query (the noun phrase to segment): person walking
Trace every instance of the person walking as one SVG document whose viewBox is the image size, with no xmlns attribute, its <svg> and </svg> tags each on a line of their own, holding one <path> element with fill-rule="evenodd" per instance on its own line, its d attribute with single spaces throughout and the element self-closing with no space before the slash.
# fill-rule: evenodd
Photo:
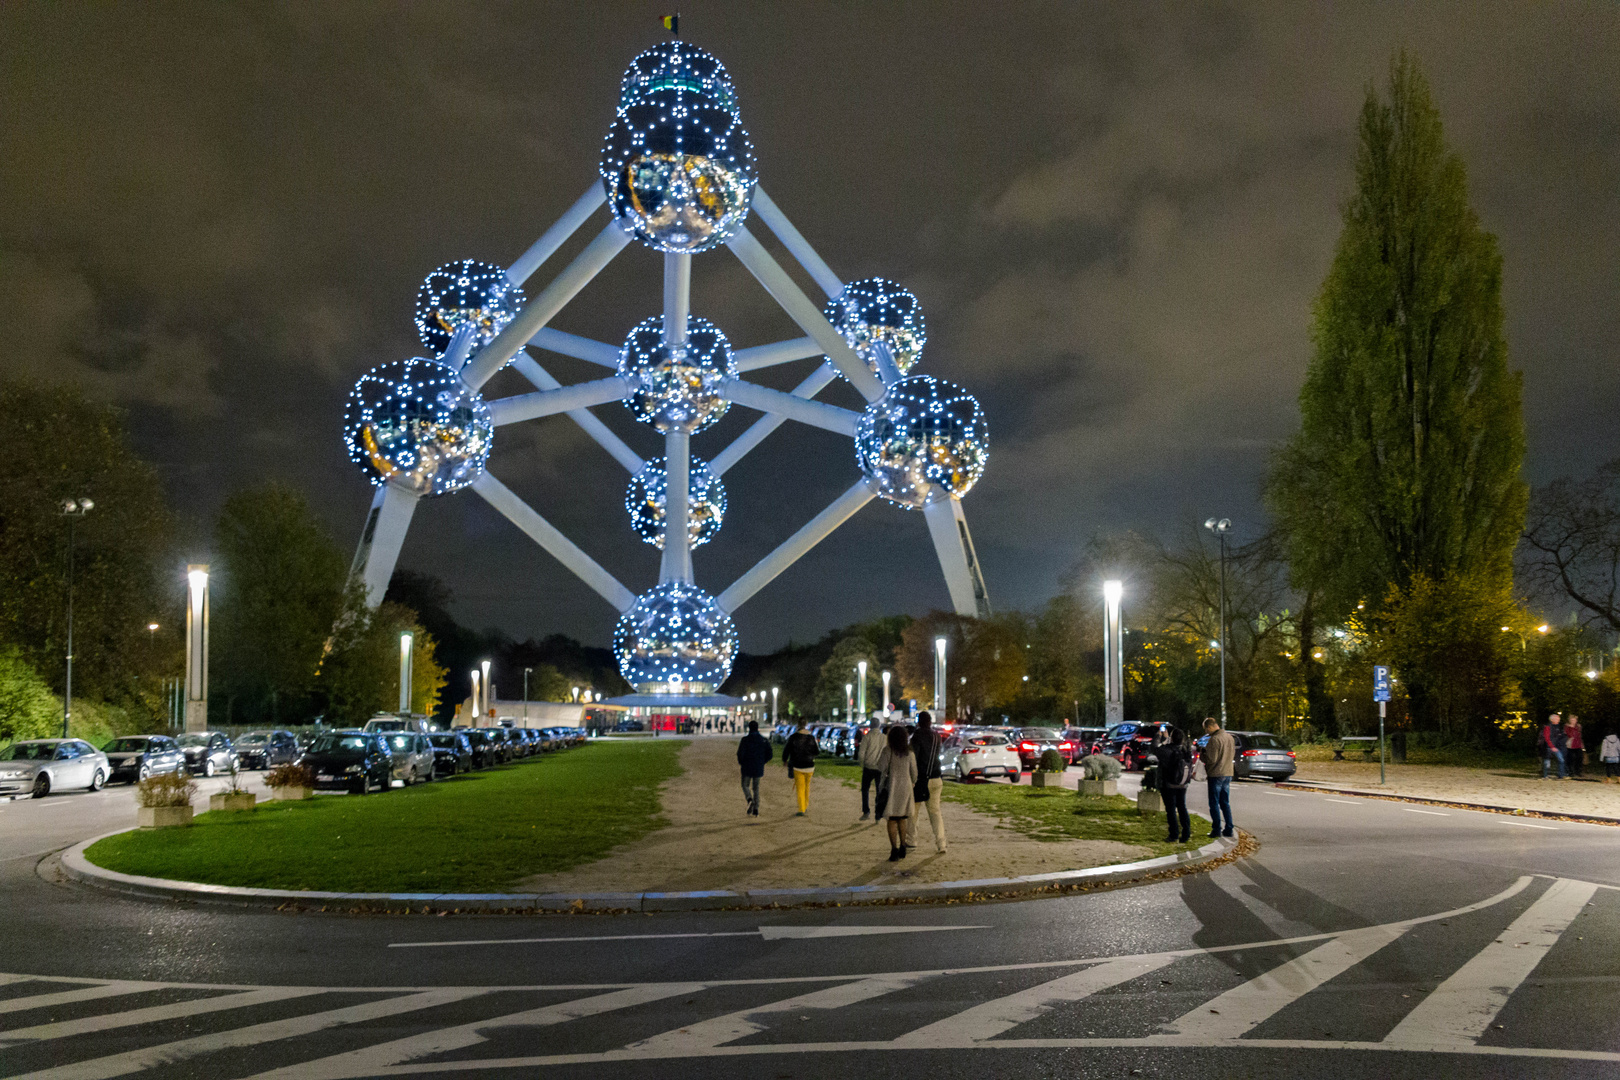
<svg viewBox="0 0 1620 1080">
<path fill-rule="evenodd" d="M 1549 715 L 1548 721 L 1538 734 L 1537 745 L 1541 760 L 1541 779 L 1547 779 L 1550 768 L 1556 764 L 1557 780 L 1565 779 L 1564 740 L 1561 715 L 1555 712 Z"/>
<path fill-rule="evenodd" d="M 819 748 L 815 737 L 806 730 L 808 724 L 801 718 L 796 724 L 796 730 L 784 743 L 782 759 L 793 781 L 799 810 L 795 816 L 808 816 L 810 782 L 814 771 L 814 764 Z"/>
<path fill-rule="evenodd" d="M 885 745 L 880 758 L 880 770 L 882 777 L 880 789 L 881 815 L 886 819 L 888 836 L 891 844 L 890 863 L 906 858 L 905 829 L 911 818 L 918 773 L 917 762 L 904 726 L 895 723 L 889 729 Z"/>
<path fill-rule="evenodd" d="M 932 718 L 930 712 L 922 711 L 918 714 L 917 727 L 910 740 L 917 767 L 917 779 L 905 835 L 906 847 L 916 847 L 916 828 L 920 811 L 926 806 L 937 852 L 943 854 L 947 849 L 941 803 L 943 782 L 940 760 L 941 739 L 932 727 Z"/>
<path fill-rule="evenodd" d="M 1210 838 L 1233 837 L 1235 832 L 1230 804 L 1230 792 L 1235 755 L 1235 741 L 1214 718 L 1205 718 L 1204 727 L 1208 736 L 1201 754 L 1206 772 L 1211 824 Z M 1223 830 L 1221 823 L 1223 813 L 1225 824 Z"/>
<path fill-rule="evenodd" d="M 741 782 L 747 805 L 747 816 L 759 816 L 760 786 L 766 764 L 773 758 L 774 752 L 768 740 L 759 733 L 758 723 L 750 720 L 747 734 L 740 740 L 737 751 L 737 759 L 741 772 Z"/>
<path fill-rule="evenodd" d="M 873 815 L 873 808 L 869 800 L 870 795 L 880 793 L 882 777 L 880 763 L 885 747 L 885 740 L 876 715 L 868 718 L 868 725 L 861 735 L 858 750 L 858 758 L 862 768 L 861 787 L 862 821 L 868 821 Z M 876 806 L 876 815 L 881 820 L 883 813 L 883 806 Z"/>
<path fill-rule="evenodd" d="M 1604 783 L 1613 783 L 1620 782 L 1620 734 L 1610 731 L 1603 739 L 1599 747 L 1600 758 L 1605 766 L 1605 772 Z"/>
<path fill-rule="evenodd" d="M 1571 714 L 1564 724 L 1565 740 L 1565 758 L 1567 775 L 1572 778 L 1580 777 L 1583 773 L 1585 748 L 1579 719 L 1576 714 Z"/>
<path fill-rule="evenodd" d="M 1178 728 L 1171 728 L 1167 735 L 1168 742 L 1157 750 L 1157 767 L 1158 786 L 1163 799 L 1167 821 L 1167 842 L 1187 843 L 1190 837 L 1190 818 L 1186 804 L 1187 789 L 1193 777 L 1194 769 L 1193 759 L 1183 732 Z"/>
</svg>

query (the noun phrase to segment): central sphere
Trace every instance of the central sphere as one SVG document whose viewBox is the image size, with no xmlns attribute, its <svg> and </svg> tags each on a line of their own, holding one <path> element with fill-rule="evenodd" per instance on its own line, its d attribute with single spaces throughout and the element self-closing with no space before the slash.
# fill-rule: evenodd
<svg viewBox="0 0 1620 1080">
<path fill-rule="evenodd" d="M 480 395 L 469 388 L 455 371 L 435 360 L 417 358 L 380 365 L 360 378 L 347 398 L 344 423 L 345 441 L 350 457 L 376 486 L 389 481 L 422 496 L 442 495 L 470 485 L 483 473 L 494 435 L 490 410 Z"/>
<path fill-rule="evenodd" d="M 625 109 L 658 90 L 679 89 L 699 94 L 735 115 L 738 111 L 735 87 L 725 66 L 709 53 L 683 41 L 675 40 L 665 42 L 636 56 L 626 70 L 621 82 L 619 109 Z"/>
<path fill-rule="evenodd" d="M 629 382 L 630 391 L 624 400 L 638 420 L 653 425 L 661 434 L 679 430 L 691 434 L 709 427 L 726 413 L 730 403 L 722 394 L 727 379 L 739 375 L 731 346 L 723 333 L 706 319 L 689 315 L 685 342 L 672 348 L 666 345 L 662 315 L 643 320 L 633 329 L 620 351 L 618 374 Z"/>
<path fill-rule="evenodd" d="M 875 350 L 878 345 L 886 346 L 901 377 L 907 375 L 919 359 L 927 339 L 925 322 L 917 298 L 907 289 L 888 279 L 873 277 L 850 282 L 823 308 L 826 318 L 874 374 L 881 374 Z"/>
<path fill-rule="evenodd" d="M 665 524 L 667 501 L 667 462 L 665 458 L 648 460 L 628 484 L 625 505 L 631 516 L 633 529 L 642 540 L 661 549 L 665 543 Z M 704 461 L 690 457 L 688 473 L 688 529 L 689 547 L 694 548 L 706 543 L 719 531 L 726 509 L 726 497 L 723 485 Z"/>
<path fill-rule="evenodd" d="M 731 618 L 705 590 L 679 581 L 662 584 L 645 593 L 619 618 L 612 645 L 623 676 L 639 693 L 709 694 L 715 692 L 730 673 L 738 638 Z"/>
<path fill-rule="evenodd" d="M 610 208 L 621 226 L 655 249 L 672 254 L 700 253 L 728 240 L 742 225 L 747 215 L 757 177 L 752 144 L 735 113 L 703 94 L 675 87 L 650 91 L 619 111 L 605 139 L 599 169 Z"/>
<path fill-rule="evenodd" d="M 962 498 L 981 476 L 988 458 L 987 426 L 978 401 L 959 385 L 925 376 L 911 376 L 896 383 L 884 396 L 869 405 L 856 425 L 855 447 L 858 464 L 876 494 L 907 509 L 916 509 L 947 496 Z"/>
<path fill-rule="evenodd" d="M 511 282 L 502 268 L 489 263 L 467 259 L 448 263 L 432 271 L 424 280 L 419 290 L 415 312 L 415 322 L 422 344 L 437 356 L 443 356 L 449 347 L 452 336 L 461 326 L 470 322 L 476 327 L 472 347 L 474 351 L 488 344 L 523 307 L 525 300 L 522 290 Z"/>
</svg>

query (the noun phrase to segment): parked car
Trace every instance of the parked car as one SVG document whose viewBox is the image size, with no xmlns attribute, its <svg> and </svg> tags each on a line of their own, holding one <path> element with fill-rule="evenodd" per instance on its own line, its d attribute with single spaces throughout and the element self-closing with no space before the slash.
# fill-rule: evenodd
<svg viewBox="0 0 1620 1080">
<path fill-rule="evenodd" d="M 473 728 L 459 728 L 455 731 L 460 733 L 468 740 L 473 756 L 473 768 L 480 769 L 489 767 L 499 762 L 499 751 L 485 730 Z"/>
<path fill-rule="evenodd" d="M 1068 762 L 1074 748 L 1074 743 L 1064 739 L 1058 730 L 1044 727 L 1023 727 L 1009 730 L 1008 734 L 1019 756 L 1022 770 L 1031 771 L 1036 767 L 1045 751 L 1057 750 Z"/>
<path fill-rule="evenodd" d="M 1153 749 L 1158 734 L 1168 724 L 1127 722 L 1116 726 L 1111 730 L 1102 752 L 1119 760 L 1125 771 L 1140 771 L 1156 760 Z"/>
<path fill-rule="evenodd" d="M 362 730 L 368 732 L 416 731 L 425 733 L 427 729 L 427 720 L 413 717 L 402 717 L 394 715 L 381 715 L 372 718 L 365 723 Z"/>
<path fill-rule="evenodd" d="M 382 734 L 393 760 L 392 779 L 407 787 L 419 781 L 432 781 L 435 777 L 434 755 L 433 748 L 428 736 L 417 732 L 397 731 Z"/>
<path fill-rule="evenodd" d="M 1065 740 L 1074 743 L 1074 756 L 1070 761 L 1074 763 L 1087 756 L 1104 752 L 1108 734 L 1107 729 L 1102 727 L 1080 727 L 1078 728 L 1065 728 L 1060 733 Z"/>
<path fill-rule="evenodd" d="M 44 739 L 17 742 L 0 752 L 0 794 L 30 793 L 33 798 L 41 798 L 55 790 L 83 788 L 93 792 L 101 788 L 110 774 L 110 764 L 105 754 L 88 743 L 74 739 Z"/>
<path fill-rule="evenodd" d="M 173 738 L 155 735 L 151 736 L 129 736 L 112 739 L 102 749 L 109 762 L 108 782 L 123 781 L 134 783 L 154 775 L 176 772 L 185 767 L 183 754 Z"/>
<path fill-rule="evenodd" d="M 184 755 L 186 768 L 189 772 L 209 776 L 229 771 L 237 759 L 230 739 L 221 732 L 188 732 L 177 737 L 176 741 Z"/>
<path fill-rule="evenodd" d="M 474 767 L 474 757 L 472 748 L 465 734 L 458 732 L 437 732 L 427 736 L 433 750 L 434 766 L 438 775 L 452 776 L 471 771 Z"/>
<path fill-rule="evenodd" d="M 394 766 L 393 757 L 381 734 L 347 729 L 324 732 L 318 736 L 303 759 L 304 763 L 314 771 L 317 790 L 344 790 L 354 794 L 366 794 L 373 790 L 385 790 L 389 788 Z"/>
<path fill-rule="evenodd" d="M 1235 755 L 1233 765 L 1235 779 L 1285 780 L 1293 775 L 1297 768 L 1295 754 L 1281 738 L 1269 732 L 1229 731 L 1235 742 Z M 1198 740 L 1200 752 L 1208 738 L 1207 734 Z"/>
<path fill-rule="evenodd" d="M 978 730 L 956 731 L 944 738 L 941 748 L 941 770 L 961 782 L 974 777 L 1006 776 L 1016 783 L 1021 773 L 1022 764 L 1019 752 L 1003 733 Z"/>
<path fill-rule="evenodd" d="M 638 720 L 626 718 L 618 721 L 611 730 L 618 733 L 637 732 L 644 730 L 642 722 Z"/>
<path fill-rule="evenodd" d="M 291 763 L 297 760 L 301 752 L 293 735 L 285 730 L 248 732 L 233 741 L 240 768 L 257 770 L 269 769 L 281 764 Z"/>
</svg>

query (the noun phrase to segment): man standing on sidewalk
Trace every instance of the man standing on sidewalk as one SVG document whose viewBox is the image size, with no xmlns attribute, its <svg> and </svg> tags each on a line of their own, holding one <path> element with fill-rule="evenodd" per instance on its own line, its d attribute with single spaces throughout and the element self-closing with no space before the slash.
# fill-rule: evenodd
<svg viewBox="0 0 1620 1080">
<path fill-rule="evenodd" d="M 1206 718 L 1204 725 L 1208 737 L 1201 754 L 1206 771 L 1211 824 L 1210 837 L 1233 837 L 1235 833 L 1230 802 L 1230 792 L 1235 755 L 1235 740 L 1212 718 Z M 1223 813 L 1225 824 L 1223 830 L 1221 823 Z"/>
<path fill-rule="evenodd" d="M 868 725 L 860 741 L 858 755 L 862 770 L 861 788 L 862 814 L 860 820 L 865 821 L 870 820 L 872 809 L 869 799 L 872 793 L 881 789 L 880 759 L 885 748 L 885 741 L 876 716 L 868 717 Z M 882 817 L 882 807 L 878 807 L 878 817 Z"/>
<path fill-rule="evenodd" d="M 1551 767 L 1556 766 L 1557 780 L 1564 780 L 1566 775 L 1565 758 L 1566 746 L 1561 715 L 1555 712 L 1549 715 L 1548 723 L 1542 728 L 1537 741 L 1538 749 L 1542 759 L 1541 779 L 1547 779 Z"/>
<path fill-rule="evenodd" d="M 911 745 L 917 768 L 917 783 L 909 818 L 906 826 L 904 842 L 908 847 L 915 847 L 916 828 L 920 809 L 926 806 L 937 851 L 943 855 L 947 849 L 941 803 L 943 779 L 940 763 L 940 738 L 932 728 L 931 713 L 924 711 L 919 713 L 916 731 L 912 734 Z"/>
<path fill-rule="evenodd" d="M 741 739 L 737 751 L 737 759 L 741 772 L 741 782 L 747 805 L 747 816 L 759 816 L 760 786 L 766 764 L 770 762 L 774 753 L 768 740 L 759 733 L 757 721 L 750 721 L 747 734 Z"/>
</svg>

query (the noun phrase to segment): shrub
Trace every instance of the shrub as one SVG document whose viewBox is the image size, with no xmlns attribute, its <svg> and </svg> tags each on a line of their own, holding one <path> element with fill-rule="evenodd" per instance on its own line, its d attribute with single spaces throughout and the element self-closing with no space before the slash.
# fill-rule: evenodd
<svg viewBox="0 0 1620 1080">
<path fill-rule="evenodd" d="M 1043 752 L 1039 762 L 1039 771 L 1046 772 L 1062 772 L 1066 767 L 1066 762 L 1060 753 L 1054 749 L 1049 749 Z"/>
<path fill-rule="evenodd" d="M 1086 779 L 1095 780 L 1117 780 L 1122 770 L 1121 764 L 1115 758 L 1105 755 L 1094 755 L 1084 757 L 1080 763 Z"/>
<path fill-rule="evenodd" d="M 143 807 L 170 807 L 189 806 L 198 791 L 198 785 L 182 770 L 149 777 L 139 782 L 136 794 L 138 804 Z"/>
<path fill-rule="evenodd" d="M 294 763 L 287 763 L 275 767 L 265 774 L 264 782 L 268 788 L 297 787 L 313 788 L 315 784 L 314 770 L 308 766 Z"/>
</svg>

